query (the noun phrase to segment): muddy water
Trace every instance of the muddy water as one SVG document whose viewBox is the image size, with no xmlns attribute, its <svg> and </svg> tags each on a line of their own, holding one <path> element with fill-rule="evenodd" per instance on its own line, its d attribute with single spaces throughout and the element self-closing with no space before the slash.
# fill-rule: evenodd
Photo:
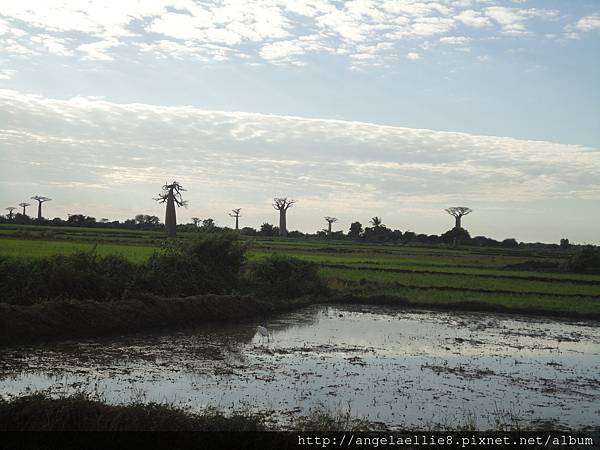
<svg viewBox="0 0 600 450">
<path fill-rule="evenodd" d="M 474 313 L 409 312 L 376 307 L 317 306 L 270 319 L 268 326 L 272 333 L 269 341 L 255 333 L 257 323 L 249 322 L 241 325 L 204 327 L 184 332 L 36 346 L 6 348 L 0 351 L 0 394 L 6 397 L 27 392 L 42 390 L 58 395 L 86 391 L 99 393 L 106 401 L 119 403 L 134 400 L 166 402 L 198 409 L 211 406 L 224 410 L 272 411 L 273 420 L 285 423 L 295 416 L 304 415 L 315 409 L 349 413 L 393 426 L 430 426 L 437 424 L 473 423 L 480 428 L 496 428 L 499 423 L 510 424 L 550 421 L 570 428 L 600 424 L 600 322 L 563 322 Z"/>
</svg>

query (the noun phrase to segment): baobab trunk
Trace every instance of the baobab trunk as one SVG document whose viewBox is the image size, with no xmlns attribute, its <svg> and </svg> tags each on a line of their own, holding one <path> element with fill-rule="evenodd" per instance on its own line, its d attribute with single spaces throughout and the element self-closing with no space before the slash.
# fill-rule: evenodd
<svg viewBox="0 0 600 450">
<path fill-rule="evenodd" d="M 42 202 L 38 202 L 38 210 L 37 219 L 40 220 L 42 219 Z"/>
<path fill-rule="evenodd" d="M 294 205 L 295 200 L 289 199 L 288 201 L 287 196 L 283 198 L 275 198 L 272 206 L 279 211 L 280 215 L 279 230 L 279 234 L 282 238 L 287 236 L 286 215 L 288 209 Z"/>
<path fill-rule="evenodd" d="M 176 216 L 175 203 L 172 190 L 168 195 L 166 207 L 165 218 L 165 225 L 166 233 L 167 237 L 176 237 Z"/>
<path fill-rule="evenodd" d="M 176 218 L 175 205 L 180 206 L 186 206 L 187 202 L 182 199 L 181 192 L 186 190 L 176 181 L 174 181 L 170 184 L 165 184 L 161 192 L 158 197 L 154 199 L 160 203 L 166 203 L 165 220 L 165 229 L 167 237 L 174 237 L 176 234 Z"/>
<path fill-rule="evenodd" d="M 237 215 L 235 218 L 235 230 L 238 231 L 239 229 L 239 218 Z"/>
<path fill-rule="evenodd" d="M 283 237 L 287 237 L 286 218 L 286 212 L 288 212 L 284 209 L 282 209 L 278 212 L 280 212 L 279 231 L 279 235 Z"/>
<path fill-rule="evenodd" d="M 455 219 L 455 228 L 461 228 L 461 217 L 463 216 L 456 216 Z"/>
</svg>

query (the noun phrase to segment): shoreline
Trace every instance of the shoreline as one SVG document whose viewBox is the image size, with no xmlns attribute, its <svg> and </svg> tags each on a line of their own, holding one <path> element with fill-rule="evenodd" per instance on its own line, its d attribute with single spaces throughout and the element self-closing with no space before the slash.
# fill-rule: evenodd
<svg viewBox="0 0 600 450">
<path fill-rule="evenodd" d="M 586 314 L 538 309 L 511 308 L 502 305 L 471 301 L 441 303 L 427 302 L 413 302 L 398 295 L 386 295 L 358 296 L 350 294 L 340 294 L 327 297 L 302 297 L 294 299 L 258 299 L 252 295 L 211 295 L 177 298 L 168 298 L 146 295 L 135 298 L 110 302 L 99 302 L 88 300 L 59 300 L 42 302 L 32 305 L 13 305 L 0 302 L 0 347 L 77 339 L 86 339 L 155 331 L 179 330 L 207 323 L 219 323 L 236 322 L 255 317 L 264 317 L 295 310 L 308 306 L 321 304 L 326 305 L 338 304 L 343 305 L 385 306 L 411 310 L 426 310 L 463 313 L 467 312 L 488 313 L 566 321 L 578 320 L 597 321 L 600 327 L 600 314 Z"/>
</svg>

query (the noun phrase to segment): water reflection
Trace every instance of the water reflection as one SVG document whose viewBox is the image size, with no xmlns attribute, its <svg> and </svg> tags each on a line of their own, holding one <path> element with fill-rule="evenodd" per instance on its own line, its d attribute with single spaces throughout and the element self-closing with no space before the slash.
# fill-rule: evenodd
<svg viewBox="0 0 600 450">
<path fill-rule="evenodd" d="M 454 422 L 472 416 L 480 427 L 494 426 L 498 419 L 555 420 L 574 427 L 596 424 L 600 416 L 600 327 L 594 322 L 554 322 L 549 320 L 517 319 L 501 315 L 410 312 L 375 307 L 317 306 L 276 317 L 268 322 L 273 338 L 267 345 L 256 333 L 257 321 L 233 325 L 209 326 L 167 335 L 140 335 L 115 339 L 62 343 L 49 346 L 24 346 L 4 349 L 1 354 L 0 391 L 5 395 L 43 389 L 58 394 L 82 389 L 99 391 L 110 402 L 126 402 L 132 399 L 175 403 L 200 408 L 209 405 L 224 409 L 272 410 L 276 419 L 284 422 L 294 415 L 305 414 L 316 408 L 351 409 L 353 414 L 392 425 L 421 426 L 425 423 Z"/>
</svg>

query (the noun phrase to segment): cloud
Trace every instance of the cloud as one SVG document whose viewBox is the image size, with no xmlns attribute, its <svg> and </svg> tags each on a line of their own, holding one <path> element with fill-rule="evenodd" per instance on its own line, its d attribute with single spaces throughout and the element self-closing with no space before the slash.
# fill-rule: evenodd
<svg viewBox="0 0 600 450">
<path fill-rule="evenodd" d="M 527 20 L 534 18 L 553 18 L 558 16 L 559 12 L 555 10 L 527 9 L 513 8 L 494 6 L 485 9 L 485 14 L 496 22 L 501 26 L 503 34 L 515 36 L 520 36 L 530 34 L 526 27 Z"/>
<path fill-rule="evenodd" d="M 209 111 L 186 106 L 168 107 L 143 104 L 118 104 L 94 98 L 79 97 L 68 100 L 56 100 L 2 89 L 0 96 L 0 151 L 3 162 L 0 174 L 5 186 L 17 181 L 31 184 L 39 190 L 52 190 L 55 185 L 78 185 L 93 193 L 99 185 L 116 192 L 112 200 L 116 208 L 133 211 L 136 207 L 124 193 L 130 189 L 148 196 L 168 178 L 180 179 L 188 186 L 194 202 L 239 203 L 257 208 L 276 193 L 298 197 L 306 211 L 316 212 L 329 198 L 336 198 L 336 210 L 358 214 L 357 205 L 362 209 L 397 206 L 438 208 L 455 202 L 522 202 L 574 198 L 600 200 L 600 151 L 582 146 L 377 125 L 366 123 L 248 113 Z"/>
<path fill-rule="evenodd" d="M 65 39 L 56 38 L 56 37 L 48 35 L 37 35 L 31 37 L 31 41 L 39 45 L 47 51 L 52 54 L 63 56 L 70 56 L 74 53 L 68 48 L 68 44 L 69 45 Z"/>
<path fill-rule="evenodd" d="M 596 14 L 581 18 L 575 25 L 576 29 L 583 32 L 587 32 L 596 30 L 600 30 L 600 14 Z"/>
<path fill-rule="evenodd" d="M 5 69 L 0 69 L 0 80 L 8 80 L 14 77 L 14 75 L 16 72 L 15 70 Z"/>
<path fill-rule="evenodd" d="M 440 38 L 440 42 L 445 44 L 456 45 L 464 45 L 468 44 L 471 40 L 471 38 L 463 36 L 450 36 L 446 37 Z"/>
<path fill-rule="evenodd" d="M 98 41 L 86 44 L 79 45 L 76 49 L 84 54 L 84 59 L 88 60 L 105 61 L 110 61 L 114 58 L 109 54 L 109 50 L 115 47 L 122 45 L 118 41 L 114 40 L 105 40 L 103 41 Z"/>
<path fill-rule="evenodd" d="M 459 13 L 456 17 L 457 20 L 461 22 L 465 25 L 470 27 L 479 28 L 483 28 L 491 26 L 491 22 L 489 18 L 485 17 L 481 12 L 473 10 L 466 10 Z"/>
<path fill-rule="evenodd" d="M 436 1 L 410 0 L 396 1 L 354 0 L 343 2 L 332 0 L 306 0 L 302 2 L 287 0 L 209 0 L 205 1 L 183 0 L 110 0 L 99 2 L 88 0 L 65 0 L 41 3 L 35 0 L 21 0 L 4 4 L 0 16 L 0 36 L 11 34 L 12 41 L 1 43 L 8 54 L 22 55 L 45 51 L 58 56 L 79 57 L 88 60 L 105 61 L 132 56 L 131 50 L 145 56 L 153 55 L 158 58 L 181 58 L 190 57 L 204 61 L 238 58 L 255 63 L 260 61 L 280 65 L 303 65 L 313 55 L 327 55 L 346 58 L 350 65 L 382 65 L 398 59 L 409 49 L 435 36 L 445 37 L 459 26 L 482 29 L 493 35 L 498 34 L 494 23 L 498 24 L 502 35 L 520 36 L 528 34 L 527 21 L 556 17 L 558 11 L 542 9 L 493 6 L 494 2 L 440 0 Z M 581 27 L 594 27 L 594 15 L 582 20 Z M 375 52 L 362 50 L 366 48 L 378 48 Z"/>
<path fill-rule="evenodd" d="M 417 60 L 421 58 L 420 54 L 415 52 L 410 52 L 405 56 L 410 60 Z"/>
</svg>

